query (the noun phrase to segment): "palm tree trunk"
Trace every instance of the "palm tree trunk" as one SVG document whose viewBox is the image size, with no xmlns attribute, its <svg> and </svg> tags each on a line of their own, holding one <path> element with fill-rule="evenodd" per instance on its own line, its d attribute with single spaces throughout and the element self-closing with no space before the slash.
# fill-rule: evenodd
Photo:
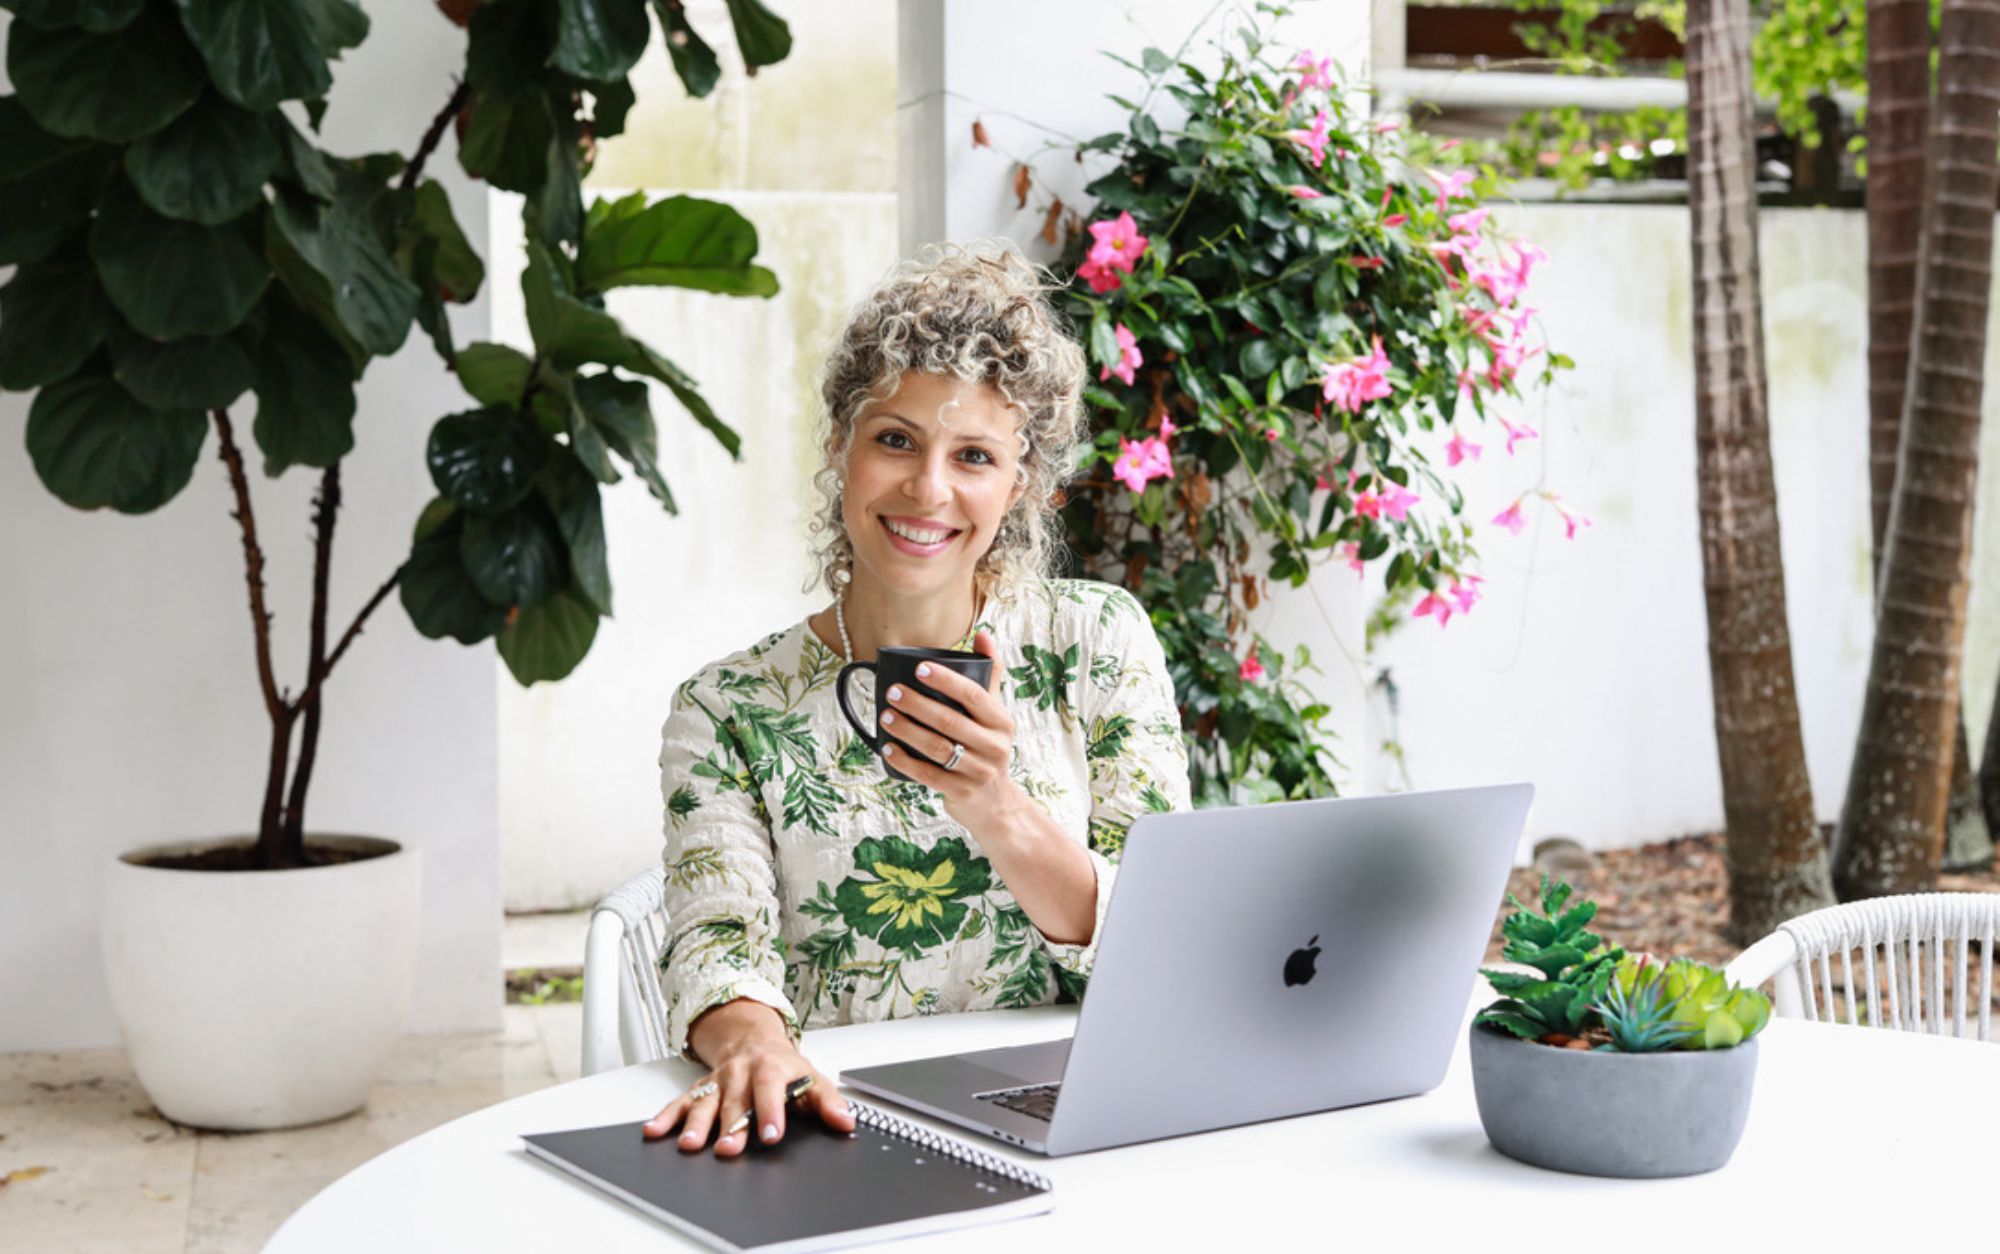
<svg viewBox="0 0 2000 1254">
<path fill-rule="evenodd" d="M 1955 725 L 1947 809 L 1946 831 L 1941 870 L 1957 872 L 1983 869 L 1991 865 L 1996 850 L 1991 830 L 1982 808 L 1982 795 L 1971 765 L 1964 714 L 1962 706 Z"/>
<path fill-rule="evenodd" d="M 1944 0 L 1940 30 L 1937 102 L 1931 117 L 1911 365 L 1877 597 L 1877 623 L 1862 718 L 1835 846 L 1835 884 L 1843 900 L 1932 888 L 1943 854 L 1959 693 L 1991 266 L 1994 206 L 2000 190 L 2000 0 Z"/>
<path fill-rule="evenodd" d="M 1796 703 L 1769 432 L 1760 304 L 1747 0 L 1689 0 L 1686 43 L 1698 461 L 1701 532 L 1715 724 L 1727 828 L 1732 931 L 1740 941 L 1760 937 L 1788 918 L 1832 903 L 1825 849 L 1818 834 Z"/>
<path fill-rule="evenodd" d="M 2000 832 L 2000 692 L 1996 692 L 1996 699 L 1991 710 L 1978 778 L 1978 787 L 1982 810 L 1990 832 Z"/>
</svg>

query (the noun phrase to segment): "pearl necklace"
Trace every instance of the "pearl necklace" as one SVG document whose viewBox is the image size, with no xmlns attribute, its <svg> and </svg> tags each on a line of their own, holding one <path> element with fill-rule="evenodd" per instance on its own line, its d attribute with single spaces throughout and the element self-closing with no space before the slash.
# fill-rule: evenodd
<svg viewBox="0 0 2000 1254">
<path fill-rule="evenodd" d="M 835 605 L 837 627 L 840 635 L 843 655 L 846 661 L 851 662 L 855 660 L 853 648 L 845 620 L 844 611 L 845 596 L 844 592 Z M 966 635 L 970 635 L 977 623 L 981 608 L 976 595 L 972 617 L 968 624 Z"/>
</svg>

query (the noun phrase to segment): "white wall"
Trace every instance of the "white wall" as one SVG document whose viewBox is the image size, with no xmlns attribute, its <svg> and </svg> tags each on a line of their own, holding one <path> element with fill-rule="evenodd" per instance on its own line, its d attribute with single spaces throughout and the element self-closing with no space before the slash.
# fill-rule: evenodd
<svg viewBox="0 0 2000 1254">
<path fill-rule="evenodd" d="M 238 529 L 212 432 L 190 486 L 161 512 L 141 518 L 69 510 L 42 488 L 16 435 L 0 466 L 0 810 L 0 1051 L 106 1045 L 117 1041 L 97 954 L 97 877 L 101 864 L 137 844 L 254 831 L 269 731 L 257 683 Z M 313 830 L 387 835 L 422 847 L 425 919 L 412 1025 L 422 1031 L 497 1028 L 500 1014 L 498 826 L 492 650 L 423 640 L 393 600 L 379 610 L 331 679 L 308 820 Z M 401 354 L 372 366 L 361 386 L 356 452 L 346 460 L 333 575 L 331 629 L 338 632 L 407 552 L 409 525 L 432 492 L 422 453 L 433 419 L 465 402 L 419 329 Z M 323 143 L 340 153 L 394 147 L 408 152 L 449 93 L 463 57 L 463 35 L 428 5 L 372 5 L 373 35 L 339 65 Z M 261 476 L 249 434 L 252 404 L 236 406 L 236 435 L 247 450 L 274 622 L 275 656 L 285 682 L 300 687 L 311 572 L 310 499 L 318 474 L 300 469 L 275 482 Z M 450 187 L 458 217 L 476 246 L 484 248 L 483 190 L 458 175 L 448 144 L 429 167 Z M 0 426 L 19 433 L 27 417 L 27 397 L 0 395 Z M 484 305 L 456 312 L 461 339 L 485 333 Z"/>
<path fill-rule="evenodd" d="M 671 518 L 629 477 L 603 494 L 617 616 L 602 623 L 590 654 L 568 679 L 524 691 L 498 670 L 505 902 L 514 911 L 580 907 L 659 858 L 663 812 L 656 764 L 660 732 L 674 688 L 701 665 L 794 623 L 826 602 L 801 590 L 810 570 L 805 526 L 816 497 L 808 481 L 820 462 L 810 436 L 820 411 L 813 376 L 846 311 L 895 260 L 894 4 L 884 0 L 830 7 L 780 6 L 795 34 L 792 57 L 748 80 L 737 65 L 722 4 L 706 0 L 688 11 L 725 59 L 725 79 L 706 101 L 687 100 L 658 41 L 634 75 L 640 99 L 626 135 L 606 145 L 589 186 L 591 194 L 687 191 L 733 204 L 759 228 L 759 262 L 776 271 L 783 290 L 768 302 L 665 289 L 622 289 L 609 294 L 611 312 L 694 375 L 719 415 L 743 436 L 743 460 L 736 464 L 656 385 L 652 391 L 664 469 L 681 507 Z M 518 273 L 521 244 L 516 210 L 496 196 L 492 229 L 496 271 Z M 528 343 L 517 288 L 495 293 L 495 334 L 511 343 Z"/>
</svg>

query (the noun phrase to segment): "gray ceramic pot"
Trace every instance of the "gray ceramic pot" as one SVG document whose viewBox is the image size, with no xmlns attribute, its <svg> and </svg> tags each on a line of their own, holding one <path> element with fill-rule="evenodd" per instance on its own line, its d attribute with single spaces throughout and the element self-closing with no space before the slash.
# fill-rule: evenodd
<svg viewBox="0 0 2000 1254">
<path fill-rule="evenodd" d="M 1745 1128 L 1757 1057 L 1755 1038 L 1733 1049 L 1632 1054 L 1564 1049 L 1519 1039 L 1501 1031 L 1474 1026 L 1470 1034 L 1470 1054 L 1477 1106 L 1488 1139 L 1503 1154 L 1529 1164 L 1571 1173 L 1627 1178 L 1684 1176 L 1715 1170 L 1730 1158 Z"/>
</svg>

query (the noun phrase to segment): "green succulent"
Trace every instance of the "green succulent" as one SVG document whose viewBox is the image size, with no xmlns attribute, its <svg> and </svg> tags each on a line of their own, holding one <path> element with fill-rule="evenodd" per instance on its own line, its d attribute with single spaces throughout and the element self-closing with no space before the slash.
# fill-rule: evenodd
<svg viewBox="0 0 2000 1254">
<path fill-rule="evenodd" d="M 1734 1047 L 1758 1033 L 1767 1023 L 1771 1013 L 1771 1001 L 1759 990 L 1732 985 L 1722 970 L 1683 958 L 1668 962 L 1657 978 L 1663 1000 L 1670 1002 L 1675 1017 L 1689 1024 L 1693 1032 L 1679 1048 L 1690 1049 L 1720 1049 Z"/>
<path fill-rule="evenodd" d="M 1586 930 L 1598 908 L 1586 899 L 1565 910 L 1573 889 L 1567 883 L 1543 875 L 1540 887 L 1540 914 L 1509 894 L 1514 911 L 1502 924 L 1505 960 L 1535 968 L 1535 975 L 1486 969 L 1481 971 L 1501 997 L 1477 1016 L 1474 1022 L 1508 1031 L 1523 1039 L 1536 1040 L 1555 1033 L 1577 1036 L 1596 1017 L 1596 1010 L 1624 950 L 1606 946 L 1601 937 Z"/>
<path fill-rule="evenodd" d="M 1620 961 L 1594 1010 L 1612 1039 L 1598 1049 L 1627 1053 L 1658 1052 L 1682 1046 L 1697 1034 L 1693 1024 L 1676 1016 L 1677 1003 L 1666 995 L 1660 976 L 1664 967 L 1644 957 L 1628 955 Z"/>
</svg>

